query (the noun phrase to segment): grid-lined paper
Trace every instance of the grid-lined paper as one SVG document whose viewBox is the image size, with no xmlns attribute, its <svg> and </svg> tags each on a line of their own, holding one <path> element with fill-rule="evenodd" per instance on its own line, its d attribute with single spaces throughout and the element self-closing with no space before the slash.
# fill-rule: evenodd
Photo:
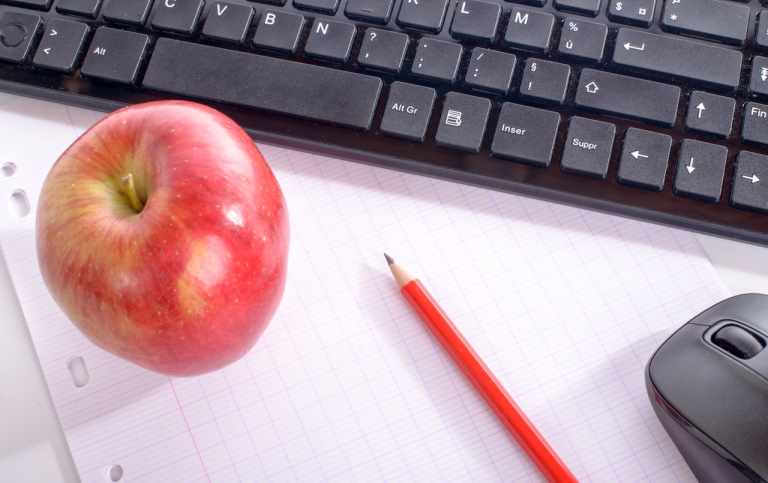
<svg viewBox="0 0 768 483">
<path fill-rule="evenodd" d="M 689 233 L 472 187 L 261 145 L 287 197 L 292 229 L 288 282 L 280 309 L 262 339 L 245 358 L 221 371 L 195 378 L 169 378 L 143 370 L 95 348 L 71 325 L 50 298 L 40 278 L 34 250 L 34 208 L 45 174 L 60 153 L 103 114 L 1 94 L 0 165 L 11 162 L 18 168 L 12 176 L 0 177 L 0 242 L 62 424 L 83 481 L 104 482 L 110 464 L 122 465 L 125 481 L 543 481 L 538 472 L 397 292 L 382 253 L 386 251 L 424 282 L 452 319 L 578 478 L 583 481 L 695 481 L 655 417 L 645 391 L 643 369 L 653 350 L 677 327 L 728 293 Z M 85 387 L 75 388 L 65 363 L 75 354 L 84 357 L 92 379 Z M 17 188 L 27 193 L 33 213 L 21 219 L 14 215 L 9 199 Z"/>
</svg>

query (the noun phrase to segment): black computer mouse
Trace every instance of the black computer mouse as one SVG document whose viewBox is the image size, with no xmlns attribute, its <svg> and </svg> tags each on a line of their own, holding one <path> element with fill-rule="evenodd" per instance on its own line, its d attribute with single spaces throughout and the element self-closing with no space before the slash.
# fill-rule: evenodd
<svg viewBox="0 0 768 483">
<path fill-rule="evenodd" d="M 658 348 L 647 364 L 645 373 L 647 390 L 655 413 L 700 483 L 713 482 L 768 482 L 768 347 L 768 295 L 747 294 L 733 297 L 720 302 L 697 316 L 674 333 Z"/>
</svg>

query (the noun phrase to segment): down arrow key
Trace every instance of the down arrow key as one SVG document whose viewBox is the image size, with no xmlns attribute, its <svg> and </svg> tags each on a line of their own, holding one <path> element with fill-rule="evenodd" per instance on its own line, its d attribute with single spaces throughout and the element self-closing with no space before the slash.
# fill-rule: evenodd
<svg viewBox="0 0 768 483">
<path fill-rule="evenodd" d="M 684 139 L 680 146 L 678 161 L 673 188 L 673 192 L 678 196 L 688 197 L 707 202 L 714 203 L 718 201 L 721 195 L 728 152 L 727 148 L 716 144 L 689 139 Z"/>
</svg>

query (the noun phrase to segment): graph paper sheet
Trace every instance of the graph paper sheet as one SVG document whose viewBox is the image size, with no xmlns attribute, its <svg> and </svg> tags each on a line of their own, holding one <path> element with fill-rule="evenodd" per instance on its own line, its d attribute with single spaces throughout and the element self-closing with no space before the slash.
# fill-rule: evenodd
<svg viewBox="0 0 768 483">
<path fill-rule="evenodd" d="M 44 176 L 62 151 L 103 114 L 7 95 L 0 97 L 1 164 L 14 163 L 15 174 L 0 177 L 0 242 L 64 431 L 83 482 L 105 482 L 107 469 L 118 463 L 124 470 L 122 481 L 160 482 L 175 481 L 542 481 L 540 474 L 398 293 L 382 254 L 386 251 L 424 283 L 568 466 L 581 481 L 695 481 L 655 416 L 645 393 L 643 369 L 653 350 L 676 328 L 729 294 L 690 233 L 467 186 L 261 145 L 287 197 L 292 229 L 288 281 L 280 309 L 262 339 L 246 357 L 223 370 L 196 378 L 170 378 L 149 372 L 101 351 L 80 335 L 50 298 L 39 275 L 34 246 L 34 210 Z M 76 388 L 66 364 L 73 355 L 85 359 L 91 382 Z M 33 212 L 24 218 L 16 215 L 10 200 L 16 190 L 24 190 Z"/>
</svg>

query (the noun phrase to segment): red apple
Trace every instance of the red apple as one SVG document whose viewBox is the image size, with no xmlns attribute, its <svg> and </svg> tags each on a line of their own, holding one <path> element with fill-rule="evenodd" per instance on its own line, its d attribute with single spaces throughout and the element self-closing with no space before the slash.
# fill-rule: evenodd
<svg viewBox="0 0 768 483">
<path fill-rule="evenodd" d="M 265 330 L 279 304 L 285 286 L 289 237 L 288 213 L 277 179 L 248 135 L 229 118 L 211 108 L 188 102 L 167 101 L 130 106 L 108 115 L 80 137 L 54 164 L 44 183 L 37 210 L 37 253 L 42 276 L 55 301 L 69 318 L 96 346 L 155 372 L 177 376 L 191 376 L 220 369 L 247 354 Z"/>
</svg>

